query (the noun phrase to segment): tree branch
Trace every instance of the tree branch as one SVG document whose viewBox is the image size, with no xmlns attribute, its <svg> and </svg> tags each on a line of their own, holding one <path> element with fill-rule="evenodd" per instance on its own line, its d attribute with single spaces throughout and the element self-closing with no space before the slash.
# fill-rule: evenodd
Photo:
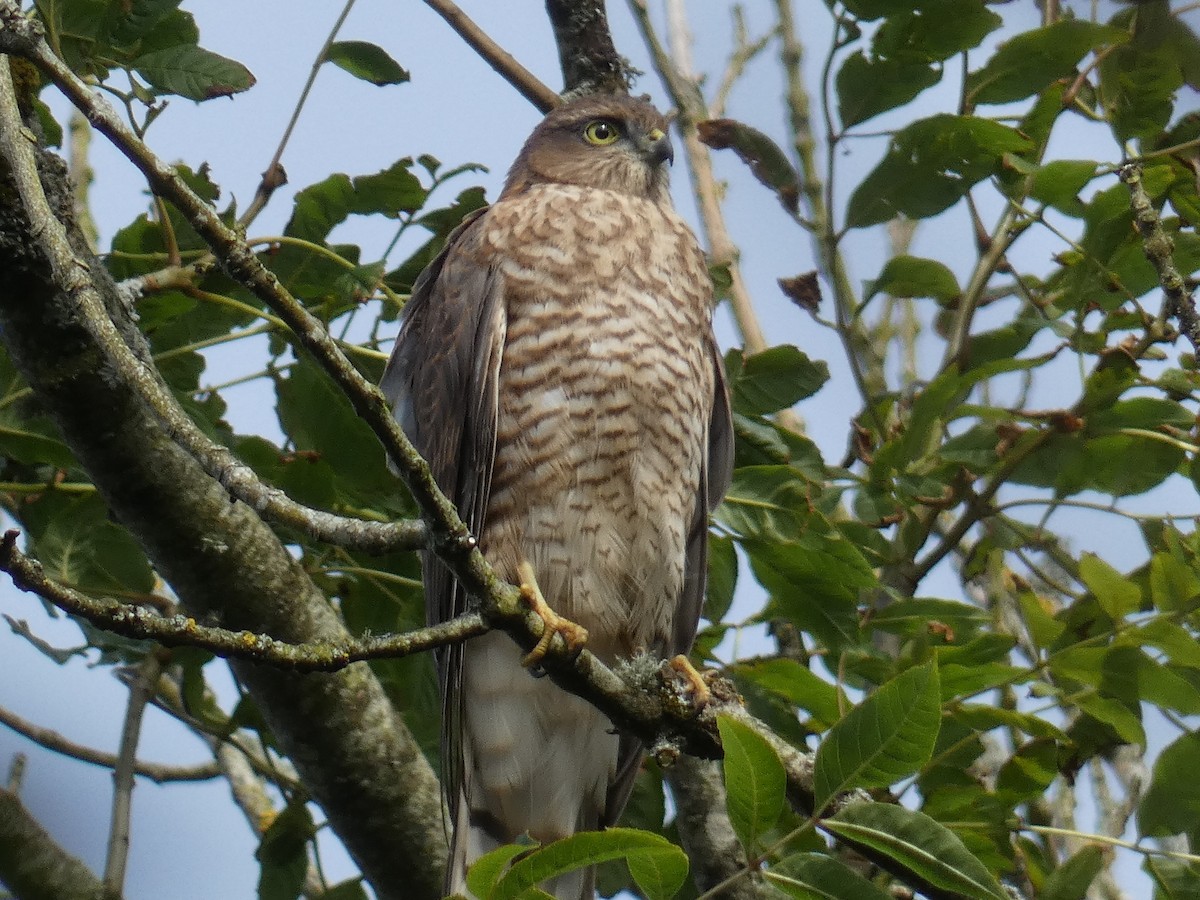
<svg viewBox="0 0 1200 900">
<path fill-rule="evenodd" d="M 297 672 L 334 672 L 358 661 L 404 657 L 477 636 L 489 630 L 479 613 L 468 613 L 438 625 L 398 635 L 353 637 L 347 636 L 338 641 L 319 640 L 297 643 L 282 642 L 266 634 L 232 630 L 200 624 L 184 615 L 164 616 L 150 609 L 106 598 L 96 599 L 50 580 L 39 563 L 22 553 L 16 546 L 18 532 L 10 529 L 0 540 L 0 570 L 8 573 L 16 587 L 39 596 L 66 612 L 80 617 L 105 630 L 138 640 L 153 640 L 165 646 L 192 646 L 208 650 L 223 658 L 247 660 Z"/>
<path fill-rule="evenodd" d="M 0 881 L 21 900 L 95 900 L 103 895 L 103 885 L 82 862 L 59 846 L 25 808 L 16 794 L 0 787 Z"/>
<path fill-rule="evenodd" d="M 608 24 L 604 0 L 546 0 L 546 11 L 554 30 L 564 82 L 564 95 L 577 96 L 595 93 L 628 93 L 632 75 L 637 74 L 616 51 Z"/>
<path fill-rule="evenodd" d="M 1200 318 L 1193 299 L 1172 259 L 1173 243 L 1162 227 L 1160 219 L 1142 182 L 1142 166 L 1137 163 L 1128 163 L 1118 170 L 1119 177 L 1129 188 L 1136 226 L 1143 240 L 1143 252 L 1156 270 L 1166 298 L 1166 309 L 1179 323 L 1182 331 L 1196 353 L 1200 353 Z"/>
<path fill-rule="evenodd" d="M 73 742 L 58 732 L 38 725 L 27 720 L 6 708 L 0 706 L 0 723 L 29 740 L 50 751 L 79 761 L 113 769 L 117 761 L 116 755 Z M 207 781 L 221 776 L 221 770 L 217 764 L 211 761 L 192 766 L 174 766 L 142 761 L 135 761 L 134 773 L 157 783 Z"/>
<path fill-rule="evenodd" d="M 141 726 L 146 706 L 153 695 L 162 670 L 162 664 L 157 652 L 151 651 L 138 667 L 129 688 L 129 695 L 113 777 L 114 787 L 111 819 L 103 884 L 107 895 L 118 898 L 123 894 L 130 842 L 130 832 L 137 749 L 141 733 Z"/>
<path fill-rule="evenodd" d="M 121 523 L 133 533 L 193 616 L 219 615 L 226 627 L 268 632 L 288 642 L 344 640 L 345 633 L 332 607 L 281 543 L 246 504 L 230 504 L 228 493 L 170 438 L 144 401 L 145 389 L 112 364 L 105 347 L 123 340 L 141 361 L 150 354 L 100 264 L 70 229 L 70 201 L 61 164 L 39 152 L 19 118 L 6 65 L 0 67 L 0 149 L 9 202 L 0 207 L 0 328 L 12 358 Z M 296 764 L 307 786 L 380 898 L 438 898 L 445 849 L 439 788 L 428 763 L 369 668 L 358 664 L 332 675 L 299 676 L 248 663 L 235 663 L 236 671 L 266 717 L 281 748 Z M 13 3 L 0 3 L 0 43 L 10 45 L 14 31 L 31 27 Z M 46 187 L 39 182 L 39 160 Z"/>
<path fill-rule="evenodd" d="M 497 73 L 514 87 L 542 113 L 547 113 L 561 102 L 561 98 L 493 40 L 451 0 L 425 0 L 426 4 L 447 22 L 456 33 L 484 59 Z"/>
</svg>

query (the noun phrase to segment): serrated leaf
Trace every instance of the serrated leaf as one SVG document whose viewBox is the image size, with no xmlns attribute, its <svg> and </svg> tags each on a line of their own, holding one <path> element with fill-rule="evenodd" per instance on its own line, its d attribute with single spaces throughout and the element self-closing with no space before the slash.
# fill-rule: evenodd
<svg viewBox="0 0 1200 900">
<path fill-rule="evenodd" d="M 255 84 L 256 79 L 245 66 L 238 62 L 194 45 L 185 45 L 147 53 L 137 58 L 132 65 L 159 93 L 175 94 L 199 102 L 217 97 L 227 96 L 247 90 Z"/>
<path fill-rule="evenodd" d="M 932 662 L 911 668 L 882 686 L 851 711 L 825 735 L 817 752 L 814 769 L 814 802 L 818 810 L 837 795 L 856 787 L 886 787 L 917 771 L 930 759 L 940 725 L 940 691 L 937 665 Z"/>
<path fill-rule="evenodd" d="M 969 851 L 958 836 L 927 815 L 895 805 L 878 803 L 855 803 L 844 808 L 832 817 L 822 820 L 822 828 L 854 846 L 871 849 L 873 860 L 882 865 L 887 861 L 889 870 L 919 887 L 937 889 L 939 894 L 981 900 L 1008 900 L 1008 896 L 985 866 Z"/>
<path fill-rule="evenodd" d="M 749 852 L 756 847 L 759 837 L 773 827 L 778 820 L 783 808 L 786 777 L 783 767 L 771 746 L 749 727 L 726 715 L 718 715 L 717 722 L 724 751 L 723 768 L 727 794 L 727 807 L 735 832 Z"/>
<path fill-rule="evenodd" d="M 649 900 L 670 900 L 682 885 L 689 869 L 686 854 L 660 835 L 628 828 L 613 828 L 599 832 L 581 832 L 538 848 L 513 864 L 497 883 L 490 896 L 492 900 L 515 900 L 531 888 L 550 879 L 583 867 L 621 858 L 633 861 L 629 870 Z"/>
<path fill-rule="evenodd" d="M 332 43 L 325 54 L 325 60 L 343 69 L 355 77 L 378 86 L 404 83 L 410 80 L 410 74 L 402 67 L 381 47 L 373 43 L 362 41 L 341 41 Z"/>
</svg>

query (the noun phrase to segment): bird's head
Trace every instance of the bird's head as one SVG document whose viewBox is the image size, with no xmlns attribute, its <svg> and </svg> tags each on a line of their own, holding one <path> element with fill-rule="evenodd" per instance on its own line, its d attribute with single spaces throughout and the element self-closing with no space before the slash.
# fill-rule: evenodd
<svg viewBox="0 0 1200 900">
<path fill-rule="evenodd" d="M 668 179 L 666 166 L 673 161 L 673 149 L 667 132 L 668 122 L 654 107 L 644 100 L 618 95 L 590 95 L 566 103 L 550 112 L 531 134 L 509 172 L 504 194 L 512 195 L 539 183 L 562 183 L 617 191 L 661 201 L 666 199 Z"/>
</svg>

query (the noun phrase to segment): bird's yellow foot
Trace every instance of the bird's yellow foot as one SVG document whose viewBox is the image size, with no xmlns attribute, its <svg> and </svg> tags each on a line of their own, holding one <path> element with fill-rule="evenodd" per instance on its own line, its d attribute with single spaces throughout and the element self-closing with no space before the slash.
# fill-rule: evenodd
<svg viewBox="0 0 1200 900">
<path fill-rule="evenodd" d="M 685 690 L 692 695 L 693 701 L 696 707 L 701 707 L 707 704 L 711 698 L 711 692 L 704 676 L 691 663 L 686 655 L 680 654 L 669 660 L 669 667 L 685 681 Z"/>
<path fill-rule="evenodd" d="M 521 596 L 530 607 L 543 621 L 543 632 L 537 644 L 521 661 L 522 666 L 528 668 L 536 665 L 543 659 L 549 648 L 555 634 L 561 635 L 569 650 L 575 652 L 587 642 L 588 632 L 584 627 L 557 615 L 547 604 L 537 584 L 533 569 L 527 561 L 523 561 L 518 567 Z"/>
</svg>

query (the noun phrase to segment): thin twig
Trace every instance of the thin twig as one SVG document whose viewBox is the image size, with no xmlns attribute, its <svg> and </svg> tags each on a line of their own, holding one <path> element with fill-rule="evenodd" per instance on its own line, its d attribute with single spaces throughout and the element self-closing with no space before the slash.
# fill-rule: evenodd
<svg viewBox="0 0 1200 900">
<path fill-rule="evenodd" d="M 154 693 L 162 668 L 162 660 L 157 652 L 151 651 L 138 667 L 129 687 L 129 697 L 113 774 L 114 788 L 110 829 L 103 883 L 107 896 L 122 897 L 130 845 L 130 831 L 137 748 L 141 732 L 141 724 L 147 703 Z"/>
<path fill-rule="evenodd" d="M 425 0 L 426 4 L 445 20 L 456 33 L 490 65 L 497 73 L 514 87 L 541 112 L 547 113 L 561 102 L 559 96 L 502 48 L 451 0 Z"/>
<path fill-rule="evenodd" d="M 325 61 L 329 49 L 353 7 L 355 0 L 347 0 L 311 65 L 310 71 L 281 139 L 267 167 L 263 172 L 254 196 L 238 221 L 241 228 L 245 230 L 265 207 L 277 188 L 286 183 L 286 176 L 280 166 L 281 159 L 317 77 Z"/>
<path fill-rule="evenodd" d="M 84 762 L 110 769 L 116 768 L 117 760 L 116 755 L 74 742 L 54 730 L 40 726 L 23 718 L 6 708 L 0 706 L 0 723 L 49 751 Z M 134 767 L 134 773 L 157 783 L 206 781 L 221 776 L 221 771 L 215 762 L 210 761 L 191 766 L 173 766 L 137 760 Z"/>
</svg>

